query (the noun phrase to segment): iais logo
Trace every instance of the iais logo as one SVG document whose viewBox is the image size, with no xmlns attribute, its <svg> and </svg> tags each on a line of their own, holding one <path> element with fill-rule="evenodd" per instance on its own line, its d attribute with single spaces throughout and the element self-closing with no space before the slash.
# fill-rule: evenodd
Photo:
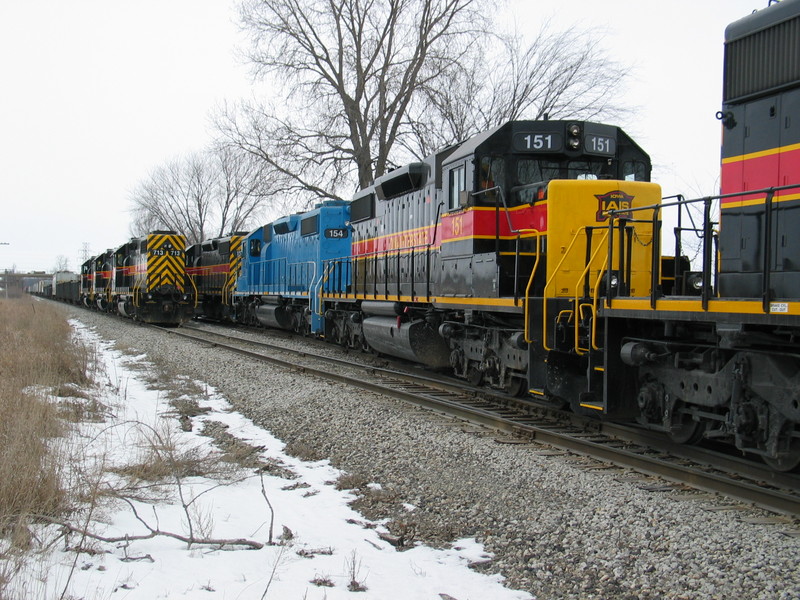
<svg viewBox="0 0 800 600">
<path fill-rule="evenodd" d="M 626 211 L 617 213 L 616 218 L 632 219 L 632 214 L 630 211 L 634 197 L 620 190 L 615 190 L 602 195 L 595 195 L 599 202 L 596 218 L 596 222 L 602 222 L 607 220 L 609 211 Z"/>
</svg>

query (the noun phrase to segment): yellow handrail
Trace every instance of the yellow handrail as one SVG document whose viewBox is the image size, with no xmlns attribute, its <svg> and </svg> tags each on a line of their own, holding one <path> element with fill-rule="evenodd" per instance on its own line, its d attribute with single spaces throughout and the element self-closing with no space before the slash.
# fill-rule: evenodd
<svg viewBox="0 0 800 600">
<path fill-rule="evenodd" d="M 549 351 L 553 350 L 547 344 L 547 302 L 548 296 L 547 291 L 556 275 L 557 275 L 563 263 L 569 255 L 580 234 L 585 232 L 587 226 L 581 226 L 575 233 L 572 240 L 566 249 L 561 259 L 553 271 L 553 273 L 546 283 L 543 292 L 542 325 L 543 334 L 542 337 L 542 345 L 544 350 Z"/>
<path fill-rule="evenodd" d="M 533 281 L 539 265 L 541 256 L 540 249 L 541 248 L 540 237 L 545 234 L 538 230 L 532 229 L 530 230 L 523 230 L 526 234 L 530 234 L 531 236 L 536 238 L 536 257 L 525 290 L 524 305 L 524 338 L 527 344 L 532 342 L 529 333 L 529 306 L 530 290 L 533 284 Z"/>
<path fill-rule="evenodd" d="M 196 286 L 193 276 L 189 276 L 188 279 L 191 284 L 194 291 L 194 308 L 196 308 L 198 304 L 199 298 L 199 293 Z"/>
</svg>

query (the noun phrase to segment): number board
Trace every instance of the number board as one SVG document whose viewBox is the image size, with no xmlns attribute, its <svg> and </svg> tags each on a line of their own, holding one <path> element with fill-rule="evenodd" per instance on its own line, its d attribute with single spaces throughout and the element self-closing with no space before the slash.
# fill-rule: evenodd
<svg viewBox="0 0 800 600">
<path fill-rule="evenodd" d="M 326 238 L 335 239 L 343 239 L 348 237 L 348 228 L 329 228 L 325 230 L 324 234 Z"/>
<path fill-rule="evenodd" d="M 597 154 L 605 156 L 614 156 L 616 153 L 616 141 L 613 137 L 591 134 L 587 134 L 584 139 L 584 151 L 588 154 Z"/>
<path fill-rule="evenodd" d="M 512 141 L 513 150 L 523 152 L 560 152 L 563 148 L 563 138 L 561 134 L 557 132 L 521 132 L 514 134 Z"/>
</svg>

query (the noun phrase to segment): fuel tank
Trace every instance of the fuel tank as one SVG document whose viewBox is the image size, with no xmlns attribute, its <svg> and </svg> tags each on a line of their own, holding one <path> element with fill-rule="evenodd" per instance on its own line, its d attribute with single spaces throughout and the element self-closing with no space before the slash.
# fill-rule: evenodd
<svg viewBox="0 0 800 600">
<path fill-rule="evenodd" d="M 362 323 L 363 336 L 371 347 L 381 353 L 421 363 L 433 368 L 448 367 L 450 352 L 447 342 L 440 336 L 436 330 L 423 320 L 408 322 L 398 323 L 398 318 L 377 316 L 364 319 Z"/>
<path fill-rule="evenodd" d="M 259 323 L 267 327 L 292 330 L 292 318 L 291 313 L 282 306 L 270 304 L 261 304 L 256 309 L 256 317 Z"/>
</svg>

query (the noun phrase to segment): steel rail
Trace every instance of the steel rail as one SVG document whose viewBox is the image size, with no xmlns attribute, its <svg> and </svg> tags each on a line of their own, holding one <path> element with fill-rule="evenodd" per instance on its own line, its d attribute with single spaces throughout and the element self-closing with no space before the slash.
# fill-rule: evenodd
<svg viewBox="0 0 800 600">
<path fill-rule="evenodd" d="M 267 346 L 288 353 L 345 365 L 350 368 L 362 370 L 382 380 L 371 381 L 301 364 L 229 344 L 217 342 L 177 329 L 158 328 L 170 334 L 217 347 L 290 370 L 334 381 L 411 403 L 422 408 L 532 440 L 674 482 L 685 484 L 697 489 L 730 497 L 769 511 L 800 518 L 800 496 L 778 489 L 766 488 L 719 473 L 709 472 L 698 468 L 669 461 L 662 458 L 620 447 L 620 444 L 641 444 L 644 453 L 657 445 L 649 436 L 637 441 L 615 436 L 611 431 L 644 434 L 638 430 L 599 423 L 594 431 L 564 432 L 570 425 L 558 424 L 546 426 L 529 411 L 522 410 L 515 404 L 496 406 L 489 400 L 466 388 L 424 377 L 328 357 L 319 357 L 307 352 L 199 329 L 198 333 L 232 339 L 239 343 Z M 664 443 L 656 450 L 678 455 L 675 444 Z M 601 443 L 595 439 L 600 436 L 608 437 L 609 444 Z M 697 461 L 708 460 L 695 451 Z M 683 452 L 691 454 L 686 447 L 679 447 Z"/>
</svg>

